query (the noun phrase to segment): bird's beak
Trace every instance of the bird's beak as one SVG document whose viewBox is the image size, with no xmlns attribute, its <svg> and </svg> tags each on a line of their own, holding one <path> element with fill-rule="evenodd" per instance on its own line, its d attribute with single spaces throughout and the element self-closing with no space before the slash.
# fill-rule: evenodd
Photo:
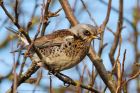
<svg viewBox="0 0 140 93">
<path fill-rule="evenodd" d="M 98 36 L 92 36 L 93 39 L 97 39 L 100 40 L 102 39 Z"/>
</svg>

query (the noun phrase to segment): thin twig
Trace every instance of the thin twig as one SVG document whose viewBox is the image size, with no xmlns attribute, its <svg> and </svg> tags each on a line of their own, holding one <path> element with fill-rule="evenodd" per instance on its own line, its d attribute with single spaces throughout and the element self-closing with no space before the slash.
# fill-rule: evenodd
<svg viewBox="0 0 140 93">
<path fill-rule="evenodd" d="M 122 87 L 128 83 L 130 83 L 128 82 L 138 77 L 139 75 L 140 77 L 140 71 L 139 71 L 136 73 L 126 81 L 122 84 Z"/>
<path fill-rule="evenodd" d="M 19 0 L 16 0 L 15 5 L 15 9 L 14 7 L 15 13 L 15 22 L 18 23 L 18 17 L 19 15 L 18 10 L 19 6 L 18 8 Z"/>
<path fill-rule="evenodd" d="M 122 68 L 121 75 L 120 73 L 120 78 L 118 78 L 119 83 L 117 87 L 116 93 L 118 93 L 122 90 L 120 90 L 122 86 L 123 79 L 124 69 L 124 64 L 126 57 L 126 49 L 125 49 L 123 57 Z M 119 68 L 118 67 L 118 69 L 119 69 Z"/>
<path fill-rule="evenodd" d="M 9 13 L 5 7 L 3 3 L 3 0 L 0 0 L 0 5 L 5 12 L 6 15 L 13 21 L 14 21 L 14 19 L 11 15 L 10 13 L 9 15 Z"/>
<path fill-rule="evenodd" d="M 98 26 L 95 20 L 92 16 L 89 10 L 88 10 L 86 5 L 83 0 L 80 0 L 82 3 L 89 16 L 91 20 L 97 28 L 97 26 Z"/>
<path fill-rule="evenodd" d="M 119 88 L 121 85 L 121 68 L 120 59 L 119 61 L 121 47 L 121 42 L 119 45 L 118 55 L 116 61 L 117 74 L 117 80 L 118 78 L 117 82 L 117 86 L 116 93 L 119 93 L 120 92 L 120 88 Z"/>
<path fill-rule="evenodd" d="M 123 80 L 124 70 L 124 65 L 126 57 L 126 48 L 123 55 L 122 67 L 122 71 L 121 78 L 121 82 Z"/>
<path fill-rule="evenodd" d="M 41 36 L 43 36 L 45 32 L 45 30 L 48 24 L 49 24 L 48 20 L 49 10 L 49 6 L 51 2 L 51 0 L 47 0 L 46 5 L 45 3 L 44 15 L 42 16 L 43 20 L 42 19 L 43 23 L 42 29 L 41 33 Z"/>
<path fill-rule="evenodd" d="M 125 21 L 133 27 L 133 23 L 131 21 L 125 17 L 123 17 L 124 21 Z M 119 9 L 118 11 L 116 8 L 112 6 L 111 8 L 114 12 L 119 13 Z M 103 0 L 99 0 L 102 4 L 107 5 L 109 4 Z"/>
<path fill-rule="evenodd" d="M 60 14 L 58 14 L 61 10 L 61 8 L 57 10 L 57 11 L 53 13 L 50 11 L 49 12 L 49 8 L 51 1 L 52 0 L 47 0 L 47 1 L 45 5 L 44 13 L 42 15 L 42 24 L 43 24 L 41 32 L 41 36 L 44 36 L 46 28 L 49 24 L 50 23 L 49 18 L 58 16 Z"/>
<path fill-rule="evenodd" d="M 25 65 L 26 59 L 26 57 L 24 57 L 23 62 L 22 62 L 19 74 L 19 77 L 22 75 L 23 69 Z"/>
<path fill-rule="evenodd" d="M 13 64 L 14 62 L 13 67 L 14 78 L 13 81 L 14 79 L 12 90 L 13 93 L 16 93 L 17 87 L 17 79 L 18 81 L 16 71 L 17 66 L 17 62 L 15 60 L 15 53 L 13 53 Z M 12 51 L 13 49 L 13 43 L 12 45 Z"/>
<path fill-rule="evenodd" d="M 114 56 L 118 43 L 120 38 L 119 38 L 122 30 L 123 24 L 123 0 L 120 0 L 119 7 L 119 15 L 117 27 L 117 30 L 115 34 L 114 43 L 112 45 L 109 55 L 111 62 L 112 66 L 113 66 L 115 61 Z"/>
<path fill-rule="evenodd" d="M 35 93 L 35 90 L 37 86 L 38 86 L 40 81 L 42 77 L 42 71 L 41 69 L 38 73 L 38 75 L 37 79 L 35 83 L 35 86 L 32 93 Z"/>
<path fill-rule="evenodd" d="M 28 32 L 32 25 L 33 17 L 34 19 L 35 13 L 36 11 L 38 6 L 37 1 L 38 0 L 35 0 L 35 5 L 33 9 L 33 10 L 30 21 L 27 23 L 27 26 L 25 31 Z"/>
<path fill-rule="evenodd" d="M 105 19 L 101 25 L 98 30 L 98 32 L 102 34 L 100 34 L 100 36 L 101 37 L 99 50 L 98 54 L 100 58 L 102 52 L 100 50 L 103 48 L 104 44 L 103 46 L 104 40 L 103 42 L 104 38 L 103 40 L 104 35 L 104 31 L 106 26 L 108 22 L 110 17 L 111 7 L 112 0 L 109 0 L 107 12 Z M 103 33 L 101 33 L 101 32 L 102 32 Z"/>
<path fill-rule="evenodd" d="M 108 43 L 104 43 L 106 44 L 103 44 L 102 48 L 101 46 L 98 52 L 98 56 L 101 56 L 102 53 L 104 48 L 108 45 Z"/>
</svg>

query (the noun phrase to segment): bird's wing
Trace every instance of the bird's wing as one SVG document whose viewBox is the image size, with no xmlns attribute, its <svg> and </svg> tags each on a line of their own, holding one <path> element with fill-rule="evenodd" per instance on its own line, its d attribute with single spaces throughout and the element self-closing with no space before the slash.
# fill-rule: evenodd
<svg viewBox="0 0 140 93">
<path fill-rule="evenodd" d="M 75 34 L 65 29 L 61 30 L 54 32 L 51 34 L 46 35 L 38 38 L 34 41 L 36 42 L 34 43 L 37 48 L 43 48 L 51 46 L 59 46 L 63 43 L 64 43 L 68 40 L 74 40 L 76 38 Z"/>
</svg>

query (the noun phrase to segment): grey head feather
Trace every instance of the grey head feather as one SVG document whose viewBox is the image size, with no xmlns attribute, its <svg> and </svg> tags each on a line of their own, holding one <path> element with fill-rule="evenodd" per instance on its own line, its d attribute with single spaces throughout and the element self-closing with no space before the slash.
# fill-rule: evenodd
<svg viewBox="0 0 140 93">
<path fill-rule="evenodd" d="M 92 31 L 96 33 L 97 33 L 97 27 L 89 24 L 79 24 L 75 26 L 69 29 L 69 30 L 75 34 L 75 35 L 79 35 L 77 34 L 81 32 L 79 31 L 85 30 Z"/>
<path fill-rule="evenodd" d="M 86 39 L 86 37 L 83 33 L 85 32 L 83 31 L 89 31 L 92 35 L 96 36 L 97 34 L 97 27 L 89 24 L 79 24 L 69 29 L 69 31 L 70 31 L 76 35 L 77 36 L 79 36 L 83 38 L 84 39 Z"/>
</svg>

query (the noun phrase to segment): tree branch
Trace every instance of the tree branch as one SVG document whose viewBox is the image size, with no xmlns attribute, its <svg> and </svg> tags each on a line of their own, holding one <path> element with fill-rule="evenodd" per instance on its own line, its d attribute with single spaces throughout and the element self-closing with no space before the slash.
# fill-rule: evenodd
<svg viewBox="0 0 140 93">
<path fill-rule="evenodd" d="M 101 57 L 102 52 L 100 52 L 104 45 L 103 46 L 103 42 L 104 38 L 103 40 L 104 35 L 104 31 L 106 26 L 108 22 L 110 17 L 111 7 L 112 0 L 109 0 L 109 2 L 106 16 L 105 20 L 103 21 L 103 25 L 102 23 L 98 30 L 99 33 L 102 32 L 100 36 L 101 36 L 100 46 L 98 54 L 100 58 L 100 55 Z"/>
<path fill-rule="evenodd" d="M 119 5 L 119 16 L 118 20 L 117 29 L 114 40 L 113 44 L 110 51 L 109 56 L 113 67 L 115 61 L 114 56 L 115 52 L 119 42 L 120 38 L 119 38 L 122 30 L 123 24 L 123 0 L 118 1 L 120 2 Z"/>
<path fill-rule="evenodd" d="M 86 86 L 82 84 L 76 83 L 75 81 L 67 79 L 68 78 L 63 78 L 60 74 L 56 73 L 58 74 L 54 75 L 65 83 L 70 84 L 74 86 L 80 86 L 80 87 L 88 90 L 96 93 L 101 93 L 99 91 L 95 89 L 90 86 Z"/>
</svg>

